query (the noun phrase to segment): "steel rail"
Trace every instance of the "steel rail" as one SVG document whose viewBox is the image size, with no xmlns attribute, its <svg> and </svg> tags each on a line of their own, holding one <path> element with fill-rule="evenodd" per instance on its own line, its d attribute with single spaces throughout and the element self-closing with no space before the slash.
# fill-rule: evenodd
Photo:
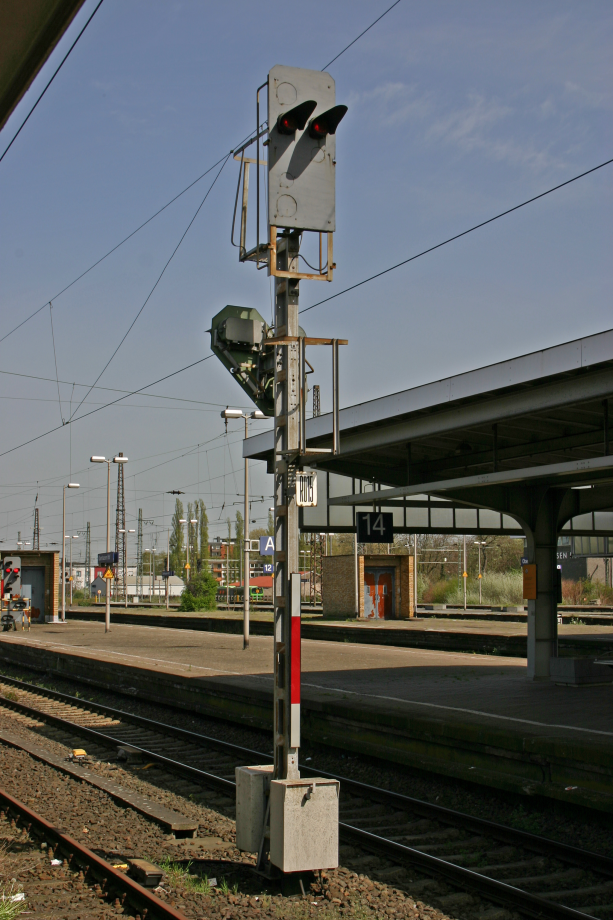
<svg viewBox="0 0 613 920">
<path fill-rule="evenodd" d="M 145 888 L 112 866 L 98 855 L 52 824 L 40 815 L 2 789 L 0 789 L 0 803 L 9 810 L 17 813 L 27 822 L 43 832 L 46 839 L 53 840 L 68 857 L 70 861 L 76 855 L 77 860 L 90 867 L 96 877 L 105 879 L 122 892 L 133 906 L 141 910 L 145 909 L 148 915 L 164 920 L 186 920 L 185 915 L 165 903 Z"/>
<path fill-rule="evenodd" d="M 531 893 L 419 850 L 344 823 L 339 823 L 340 840 L 353 843 L 378 854 L 384 853 L 396 862 L 413 864 L 462 888 L 470 890 L 505 906 L 511 905 L 526 915 L 544 920 L 595 920 L 592 916 Z M 532 850 L 609 875 L 613 875 L 613 859 L 459 812 L 323 771 L 317 771 L 318 775 L 339 779 L 346 791 L 400 808 L 406 808 L 448 824 L 461 825 L 490 835 L 506 843 L 513 842 Z M 253 756 L 270 761 L 269 755 L 172 726 L 56 691 L 52 691 L 0 675 L 0 679 L 33 692 L 128 720 L 160 732 L 171 733 L 195 742 L 204 742 L 230 753 L 238 753 L 244 758 Z M 232 795 L 236 789 L 234 782 L 164 756 L 130 742 L 130 747 L 164 766 Z M 126 741 L 25 704 L 2 697 L 2 703 L 34 717 L 39 717 L 101 743 L 122 746 Z"/>
<path fill-rule="evenodd" d="M 613 876 L 613 858 L 481 818 L 368 784 L 334 773 L 309 766 L 308 770 L 325 778 L 335 779 L 341 782 L 345 791 L 402 809 L 409 809 L 425 817 L 485 834 L 507 843 L 512 842 L 539 853 Z M 47 697 L 94 710 L 102 714 L 125 720 L 157 732 L 162 732 L 193 743 L 205 744 L 227 753 L 264 762 L 273 762 L 270 754 L 151 719 L 106 705 L 45 688 L 0 674 L 0 680 Z M 235 786 L 227 780 L 139 748 L 145 754 L 175 768 L 185 767 L 193 777 L 221 781 L 220 789 L 227 792 Z M 75 730 L 91 733 L 90 738 L 104 741 L 107 736 L 94 730 L 2 697 L 3 701 L 59 721 L 63 725 L 70 724 Z M 118 745 L 125 745 L 126 741 L 111 739 Z"/>
<path fill-rule="evenodd" d="M 539 918 L 550 918 L 550 920 L 597 920 L 592 916 L 530 893 L 505 883 L 407 846 L 349 825 L 340 823 L 340 831 L 343 839 L 347 839 L 378 854 L 384 852 L 396 861 L 407 861 L 441 877 L 464 889 L 468 888 L 480 895 L 507 907 L 511 906 L 525 914 Z"/>
<path fill-rule="evenodd" d="M 69 730 L 107 746 L 124 747 L 128 744 L 125 740 L 70 721 L 19 702 L 14 701 L 1 697 L 2 704 L 23 712 L 33 718 L 39 717 L 66 730 Z M 219 789 L 227 794 L 234 795 L 235 783 L 224 778 L 149 750 L 131 742 L 128 746 L 133 750 L 143 755 L 148 759 L 166 766 L 171 770 Z"/>
</svg>

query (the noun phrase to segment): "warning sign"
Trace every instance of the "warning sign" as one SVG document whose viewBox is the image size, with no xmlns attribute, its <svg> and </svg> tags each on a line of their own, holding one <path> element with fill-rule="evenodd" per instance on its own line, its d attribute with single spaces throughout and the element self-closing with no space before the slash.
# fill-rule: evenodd
<svg viewBox="0 0 613 920">
<path fill-rule="evenodd" d="M 114 575 L 111 569 L 110 568 L 104 573 L 103 578 L 108 579 L 113 579 Z"/>
</svg>

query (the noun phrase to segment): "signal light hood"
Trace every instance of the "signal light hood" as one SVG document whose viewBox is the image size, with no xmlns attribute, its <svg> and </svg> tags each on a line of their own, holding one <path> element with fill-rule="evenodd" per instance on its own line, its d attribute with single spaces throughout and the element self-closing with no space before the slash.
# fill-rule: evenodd
<svg viewBox="0 0 613 920">
<path fill-rule="evenodd" d="M 277 118 L 277 129 L 280 134 L 287 135 L 291 135 L 295 134 L 296 130 L 303 130 L 317 105 L 316 101 L 308 100 L 281 114 Z"/>
<path fill-rule="evenodd" d="M 309 124 L 309 135 L 315 139 L 320 139 L 324 138 L 329 134 L 334 135 L 340 122 L 348 110 L 347 105 L 336 105 L 330 109 L 314 117 Z"/>
</svg>

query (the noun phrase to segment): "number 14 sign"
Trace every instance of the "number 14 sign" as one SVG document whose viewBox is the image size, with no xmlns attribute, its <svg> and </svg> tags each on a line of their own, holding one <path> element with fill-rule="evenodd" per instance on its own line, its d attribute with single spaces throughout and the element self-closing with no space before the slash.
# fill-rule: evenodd
<svg viewBox="0 0 613 920">
<path fill-rule="evenodd" d="M 371 512 L 357 512 L 356 516 L 357 520 L 357 543 L 393 543 L 393 513 Z"/>
</svg>

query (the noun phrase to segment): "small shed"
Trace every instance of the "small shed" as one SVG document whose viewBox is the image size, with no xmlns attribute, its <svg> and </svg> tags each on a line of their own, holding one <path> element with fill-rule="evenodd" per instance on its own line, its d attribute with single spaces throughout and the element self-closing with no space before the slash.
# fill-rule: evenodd
<svg viewBox="0 0 613 920">
<path fill-rule="evenodd" d="M 353 617 L 359 611 L 359 617 L 366 619 L 407 619 L 415 616 L 414 600 L 413 557 L 409 555 L 369 555 L 357 556 L 358 599 L 356 604 L 355 588 L 356 582 L 356 559 L 354 555 L 325 556 L 322 561 L 322 599 L 324 616 L 338 616 Z"/>
<path fill-rule="evenodd" d="M 106 591 L 107 579 L 105 579 L 100 575 L 98 575 L 91 584 L 91 597 L 94 598 L 98 595 L 98 592 L 100 592 L 100 596 L 106 598 Z"/>
<path fill-rule="evenodd" d="M 31 622 L 56 622 L 58 618 L 60 583 L 59 551 L 54 551 L 25 550 L 17 546 L 14 550 L 1 550 L 0 555 L 1 560 L 8 556 L 18 556 L 21 560 L 21 583 L 31 587 L 32 608 Z"/>
</svg>

